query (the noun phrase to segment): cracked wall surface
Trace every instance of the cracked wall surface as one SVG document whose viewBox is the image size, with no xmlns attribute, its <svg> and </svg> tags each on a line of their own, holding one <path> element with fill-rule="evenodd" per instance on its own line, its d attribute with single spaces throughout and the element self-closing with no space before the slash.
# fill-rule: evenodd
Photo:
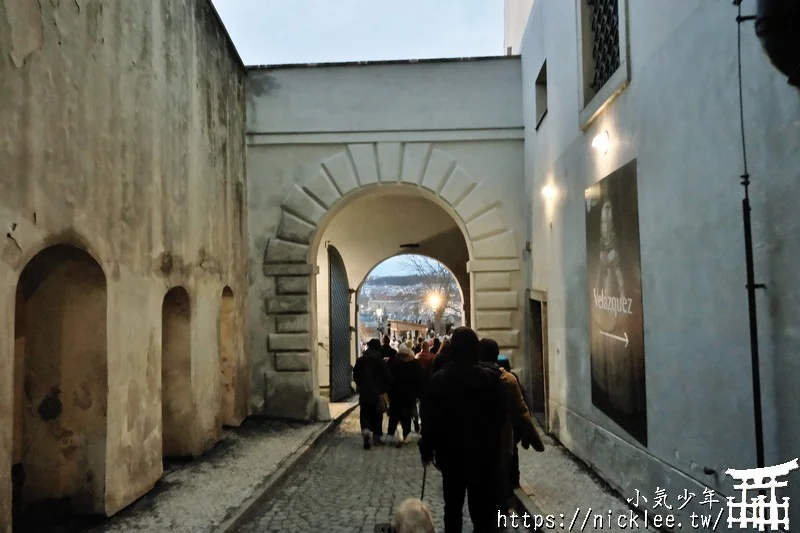
<svg viewBox="0 0 800 533">
<path fill-rule="evenodd" d="M 16 285 L 23 268 L 40 251 L 53 244 L 66 243 L 87 250 L 101 266 L 107 281 L 107 424 L 100 448 L 105 467 L 100 511 L 111 515 L 149 490 L 162 474 L 161 385 L 162 303 L 167 290 L 180 284 L 191 296 L 191 387 L 181 402 L 192 414 L 194 435 L 188 454 L 198 455 L 218 441 L 222 423 L 237 424 L 247 413 L 248 369 L 241 344 L 223 348 L 235 362 L 223 378 L 220 367 L 218 330 L 224 287 L 231 287 L 234 300 L 226 328 L 244 328 L 243 310 L 247 285 L 246 220 L 244 70 L 209 2 L 203 0 L 130 2 L 1 0 L 0 5 L 0 187 L 0 443 L 0 532 L 10 532 L 11 468 L 22 455 L 18 425 L 25 427 L 17 409 L 26 379 L 14 347 L 26 353 L 25 338 L 14 325 L 19 319 Z M 221 390 L 230 394 L 223 414 Z"/>
</svg>

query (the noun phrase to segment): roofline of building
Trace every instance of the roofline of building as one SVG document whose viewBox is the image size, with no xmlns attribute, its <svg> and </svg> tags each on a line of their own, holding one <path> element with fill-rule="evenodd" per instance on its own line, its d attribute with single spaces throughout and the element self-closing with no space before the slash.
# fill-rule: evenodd
<svg viewBox="0 0 800 533">
<path fill-rule="evenodd" d="M 212 0 L 205 0 L 220 27 L 227 42 L 228 47 L 239 66 L 244 72 L 248 69 L 241 57 L 218 11 L 214 5 Z"/>
<path fill-rule="evenodd" d="M 364 61 L 313 63 L 280 64 L 270 65 L 255 65 L 246 67 L 247 71 L 254 70 L 270 70 L 289 69 L 312 68 L 341 67 L 375 66 L 384 65 L 418 64 L 423 63 L 445 63 L 466 62 L 495 61 L 519 59 L 520 55 L 499 55 L 497 56 L 487 56 L 440 58 L 388 60 Z"/>
</svg>

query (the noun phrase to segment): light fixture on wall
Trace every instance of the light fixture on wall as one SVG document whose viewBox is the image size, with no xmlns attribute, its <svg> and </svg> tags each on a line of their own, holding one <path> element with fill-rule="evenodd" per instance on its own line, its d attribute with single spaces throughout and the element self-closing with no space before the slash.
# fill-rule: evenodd
<svg viewBox="0 0 800 533">
<path fill-rule="evenodd" d="M 610 143 L 610 138 L 608 132 L 605 130 L 595 136 L 592 141 L 591 146 L 599 151 L 604 154 L 608 152 L 608 150 Z"/>
<path fill-rule="evenodd" d="M 543 187 L 541 192 L 544 199 L 548 201 L 554 201 L 558 196 L 558 191 L 556 187 L 552 184 L 548 184 Z"/>
</svg>

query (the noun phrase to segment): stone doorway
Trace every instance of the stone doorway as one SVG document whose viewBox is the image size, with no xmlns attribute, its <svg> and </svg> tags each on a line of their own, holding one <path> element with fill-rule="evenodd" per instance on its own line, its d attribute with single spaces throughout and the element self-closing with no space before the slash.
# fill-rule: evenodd
<svg viewBox="0 0 800 533">
<path fill-rule="evenodd" d="M 540 425 L 546 429 L 548 416 L 548 378 L 549 370 L 547 339 L 547 301 L 531 299 L 529 303 L 530 309 L 530 322 L 529 326 L 530 338 L 530 356 L 531 388 L 530 392 L 531 408 Z"/>
<path fill-rule="evenodd" d="M 101 514 L 105 512 L 106 452 L 108 384 L 107 375 L 107 294 L 105 273 L 90 254 L 73 246 L 55 245 L 40 252 L 26 266 L 20 275 L 16 295 L 15 320 L 13 450 L 13 493 L 12 500 L 17 524 L 22 530 L 32 520 L 40 520 L 55 510 L 83 514 Z"/>
<path fill-rule="evenodd" d="M 178 457 L 191 456 L 193 452 L 193 405 L 191 381 L 191 324 L 192 314 L 189 293 L 182 287 L 178 286 L 169 290 L 163 299 L 162 312 L 162 432 L 163 453 L 164 457 Z"/>
</svg>

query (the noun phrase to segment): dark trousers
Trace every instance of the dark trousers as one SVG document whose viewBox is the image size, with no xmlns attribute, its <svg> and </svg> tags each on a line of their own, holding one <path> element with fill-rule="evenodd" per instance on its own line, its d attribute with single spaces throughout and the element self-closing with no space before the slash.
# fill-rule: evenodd
<svg viewBox="0 0 800 533">
<path fill-rule="evenodd" d="M 411 433 L 411 422 L 412 416 L 416 402 L 413 403 L 397 401 L 396 399 L 390 398 L 390 409 L 388 426 L 387 430 L 387 434 L 391 436 L 395 434 L 398 423 L 401 425 L 404 439 Z"/>
<path fill-rule="evenodd" d="M 390 414 L 388 424 L 387 433 L 390 437 L 395 434 L 398 423 L 400 424 L 403 432 L 403 438 L 407 437 L 411 431 L 411 416 L 398 416 L 394 414 Z"/>
<path fill-rule="evenodd" d="M 376 405 L 362 404 L 360 407 L 360 423 L 362 431 L 367 430 L 372 431 L 375 438 L 378 438 L 383 435 L 382 426 L 383 428 L 383 413 L 379 411 L 378 406 Z"/>
<path fill-rule="evenodd" d="M 486 469 L 484 473 L 465 472 L 466 469 L 449 468 L 442 471 L 443 481 L 444 513 L 445 533 L 462 533 L 462 510 L 466 494 L 470 516 L 475 533 L 483 533 L 494 532 L 498 531 L 497 522 L 499 507 L 498 494 L 500 487 L 496 469 Z"/>
</svg>

